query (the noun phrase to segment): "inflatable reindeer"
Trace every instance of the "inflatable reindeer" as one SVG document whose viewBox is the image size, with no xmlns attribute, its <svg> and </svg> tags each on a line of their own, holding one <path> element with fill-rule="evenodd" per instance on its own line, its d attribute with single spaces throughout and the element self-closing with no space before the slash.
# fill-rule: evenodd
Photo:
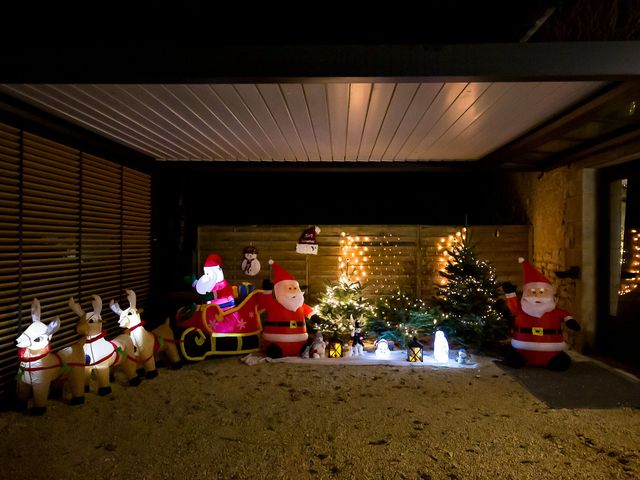
<svg viewBox="0 0 640 480">
<path fill-rule="evenodd" d="M 33 394 L 33 406 L 31 413 L 35 415 L 44 414 L 51 384 L 55 380 L 68 380 L 71 388 L 72 396 L 70 403 L 76 405 L 84 403 L 84 354 L 83 349 L 84 339 L 58 351 L 52 353 L 49 346 L 52 336 L 60 327 L 60 321 L 57 317 L 48 324 L 41 322 L 41 308 L 38 300 L 34 298 L 31 309 L 32 323 L 17 339 L 18 355 L 20 361 L 17 380 L 17 396 L 20 403 L 27 404 L 31 393 Z"/>
<path fill-rule="evenodd" d="M 69 299 L 69 308 L 80 317 L 80 321 L 76 331 L 87 338 L 84 345 L 85 367 L 85 391 L 89 390 L 90 376 L 95 371 L 99 395 L 106 395 L 111 393 L 110 378 L 110 367 L 119 367 L 125 374 L 131 386 L 138 386 L 142 382 L 137 375 L 133 342 L 128 334 L 122 334 L 111 340 L 105 338 L 106 332 L 102 328 L 102 319 L 101 315 L 102 301 L 99 296 L 93 295 L 92 306 L 94 311 L 86 314 L 73 298 Z"/>
<path fill-rule="evenodd" d="M 175 368 L 180 368 L 183 363 L 180 358 L 176 346 L 177 342 L 169 325 L 169 319 L 151 332 L 147 331 L 143 326 L 144 324 L 136 307 L 136 296 L 134 290 L 126 290 L 129 307 L 123 311 L 115 300 L 111 300 L 110 305 L 112 311 L 119 315 L 119 324 L 121 328 L 125 328 L 129 334 L 134 345 L 135 350 L 138 362 L 142 364 L 146 373 L 146 377 L 150 379 L 157 376 L 157 372 L 155 364 L 155 356 L 161 352 L 165 353 Z"/>
</svg>

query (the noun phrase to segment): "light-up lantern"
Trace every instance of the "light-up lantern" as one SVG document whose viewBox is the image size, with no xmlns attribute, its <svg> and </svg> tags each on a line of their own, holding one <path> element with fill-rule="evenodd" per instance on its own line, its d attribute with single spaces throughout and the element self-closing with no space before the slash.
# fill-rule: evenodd
<svg viewBox="0 0 640 480">
<path fill-rule="evenodd" d="M 423 362 L 423 349 L 424 351 L 423 345 L 416 339 L 418 338 L 414 336 L 412 340 L 408 343 L 407 348 L 407 361 L 412 362 Z"/>
<path fill-rule="evenodd" d="M 342 341 L 338 338 L 336 334 L 334 333 L 333 337 L 329 340 L 328 345 L 328 350 L 329 358 L 341 358 L 343 354 L 343 350 Z"/>
<path fill-rule="evenodd" d="M 434 357 L 436 361 L 440 363 L 448 363 L 449 359 L 449 346 L 446 338 L 443 331 L 436 331 L 434 343 Z"/>
</svg>

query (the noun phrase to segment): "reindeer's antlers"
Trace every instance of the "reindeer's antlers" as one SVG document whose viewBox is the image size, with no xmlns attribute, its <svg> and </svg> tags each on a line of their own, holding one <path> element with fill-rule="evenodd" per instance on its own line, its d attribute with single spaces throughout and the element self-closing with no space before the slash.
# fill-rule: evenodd
<svg viewBox="0 0 640 480">
<path fill-rule="evenodd" d="M 102 301 L 100 296 L 99 298 L 99 296 L 95 294 L 91 296 L 93 297 L 92 303 L 93 311 L 94 315 L 98 316 L 101 314 L 102 306 Z"/>
<path fill-rule="evenodd" d="M 126 289 L 128 290 L 125 290 L 127 294 L 127 298 L 129 302 L 131 308 L 134 309 L 136 308 L 136 295 L 134 291 L 130 289 Z"/>
<path fill-rule="evenodd" d="M 85 314 L 81 307 L 78 303 L 76 303 L 74 298 L 70 297 L 68 304 L 72 311 L 77 315 L 82 318 Z"/>
<path fill-rule="evenodd" d="M 111 300 L 110 303 L 110 307 L 112 311 L 118 315 L 121 315 L 122 313 L 123 312 L 118 303 L 113 300 Z"/>
<path fill-rule="evenodd" d="M 36 322 L 40 321 L 41 315 L 41 306 L 39 300 L 35 297 L 32 302 L 31 309 L 32 322 Z"/>
</svg>

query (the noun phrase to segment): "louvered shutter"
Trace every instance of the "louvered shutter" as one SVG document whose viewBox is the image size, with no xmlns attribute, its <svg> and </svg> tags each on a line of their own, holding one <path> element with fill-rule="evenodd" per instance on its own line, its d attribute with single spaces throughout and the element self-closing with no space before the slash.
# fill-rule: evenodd
<svg viewBox="0 0 640 480">
<path fill-rule="evenodd" d="M 85 311 L 90 310 L 90 301 L 93 294 L 100 296 L 103 302 L 103 325 L 109 334 L 120 333 L 115 314 L 111 312 L 108 305 L 111 299 L 119 300 L 121 293 L 122 215 L 121 166 L 112 162 L 91 155 L 83 154 L 82 173 L 82 223 L 81 249 L 82 270 L 81 285 L 82 299 L 81 303 Z"/>
<path fill-rule="evenodd" d="M 22 291 L 22 318 L 29 318 L 31 301 L 35 296 L 40 300 L 43 321 L 48 322 L 56 316 L 61 318 L 61 326 L 53 338 L 52 347 L 56 348 L 78 338 L 76 331 L 77 318 L 67 306 L 69 297 L 77 294 L 79 288 L 80 218 L 80 152 L 65 146 L 25 132 L 23 150 L 22 265 L 21 285 Z"/>
<path fill-rule="evenodd" d="M 19 325 L 18 321 L 20 304 L 19 282 L 20 256 L 19 228 L 20 205 L 20 131 L 0 123 L 0 377 L 3 381 L 0 385 L 0 396 L 4 396 L 7 384 L 17 371 L 17 363 L 15 351 L 15 340 L 18 333 Z"/>
</svg>

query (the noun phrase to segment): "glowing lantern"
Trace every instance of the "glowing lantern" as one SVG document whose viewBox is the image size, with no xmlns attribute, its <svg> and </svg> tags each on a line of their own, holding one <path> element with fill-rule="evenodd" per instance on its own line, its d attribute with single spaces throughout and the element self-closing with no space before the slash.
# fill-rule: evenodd
<svg viewBox="0 0 640 480">
<path fill-rule="evenodd" d="M 333 337 L 329 340 L 328 345 L 328 352 L 330 358 L 342 358 L 343 352 L 342 341 L 338 338 L 336 334 L 334 333 Z"/>
<path fill-rule="evenodd" d="M 447 363 L 449 359 L 449 346 L 446 338 L 443 331 L 437 331 L 435 336 L 434 345 L 434 357 L 437 362 L 442 363 Z"/>
<path fill-rule="evenodd" d="M 412 362 L 423 362 L 423 345 L 419 342 L 415 336 L 414 336 L 411 342 L 408 343 L 407 354 L 407 361 Z"/>
</svg>

